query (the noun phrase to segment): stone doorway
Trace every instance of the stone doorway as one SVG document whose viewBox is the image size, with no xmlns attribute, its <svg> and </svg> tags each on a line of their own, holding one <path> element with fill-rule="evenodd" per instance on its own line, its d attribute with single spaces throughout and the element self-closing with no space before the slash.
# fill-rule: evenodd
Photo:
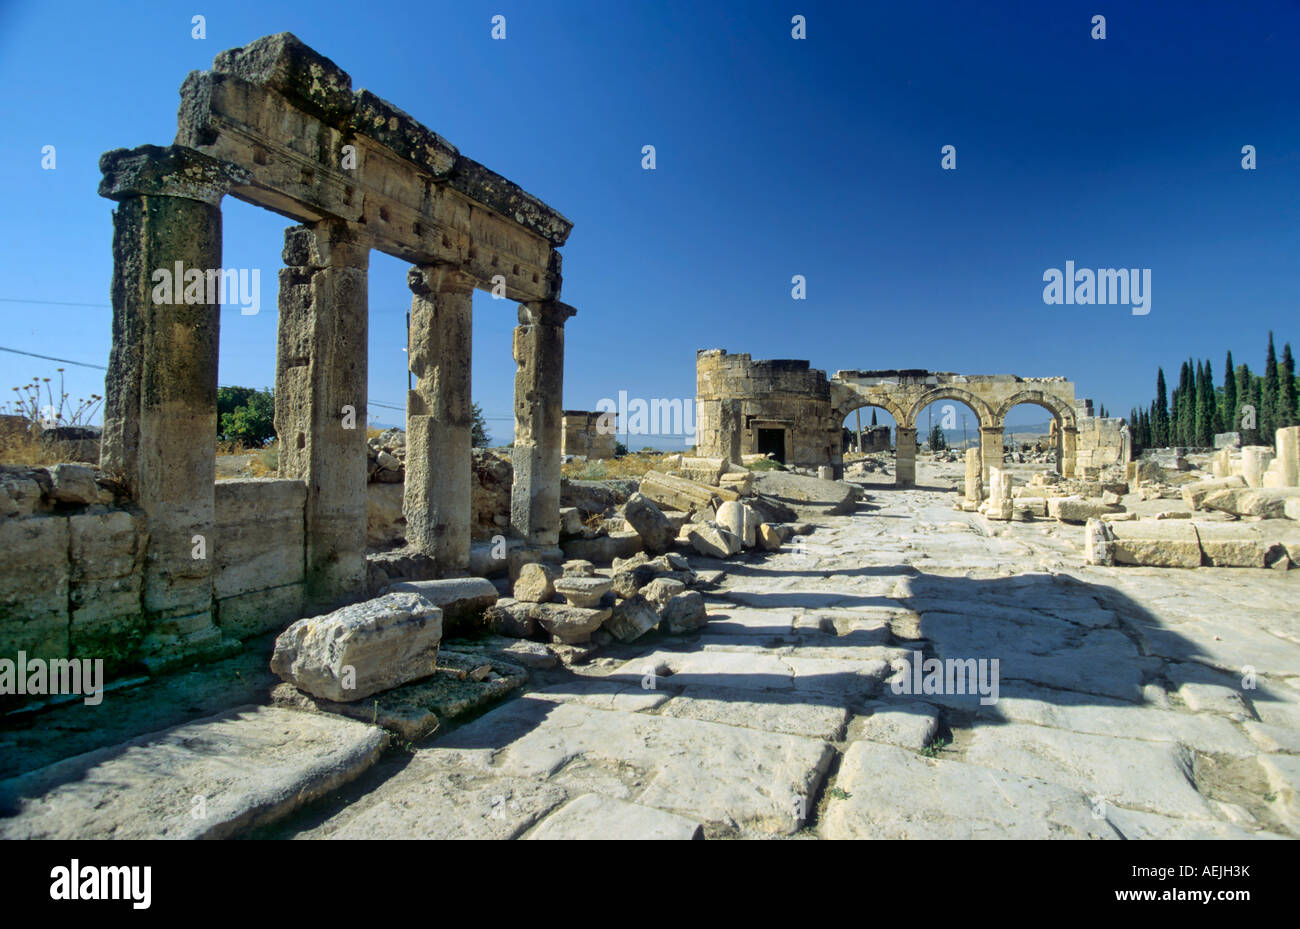
<svg viewBox="0 0 1300 929">
<path fill-rule="evenodd" d="M 778 462 L 784 464 L 786 460 L 786 430 L 781 428 L 757 428 L 756 449 L 759 454 L 770 454 Z"/>
</svg>

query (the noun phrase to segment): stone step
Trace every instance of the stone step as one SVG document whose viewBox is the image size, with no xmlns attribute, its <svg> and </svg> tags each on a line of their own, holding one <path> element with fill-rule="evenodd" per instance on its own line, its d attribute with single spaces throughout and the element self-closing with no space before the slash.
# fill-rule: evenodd
<svg viewBox="0 0 1300 929">
<path fill-rule="evenodd" d="M 357 777 L 378 760 L 390 737 L 379 728 L 322 714 L 248 705 L 74 757 L 0 783 L 0 839 L 207 838 L 225 838 L 276 820 Z"/>
</svg>

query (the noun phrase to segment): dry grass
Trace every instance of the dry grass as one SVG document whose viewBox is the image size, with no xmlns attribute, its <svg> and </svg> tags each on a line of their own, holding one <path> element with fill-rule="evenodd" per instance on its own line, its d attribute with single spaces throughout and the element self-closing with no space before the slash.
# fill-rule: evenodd
<svg viewBox="0 0 1300 929">
<path fill-rule="evenodd" d="M 46 466 L 55 464 L 68 460 L 60 455 L 57 445 L 44 443 L 26 431 L 17 429 L 0 431 L 0 464 L 6 464 L 30 466 Z"/>
<path fill-rule="evenodd" d="M 641 478 L 648 470 L 662 470 L 663 455 L 656 455 L 641 453 L 631 453 L 619 458 L 582 461 L 576 459 L 563 465 L 562 473 L 568 479 L 590 480 Z"/>
</svg>

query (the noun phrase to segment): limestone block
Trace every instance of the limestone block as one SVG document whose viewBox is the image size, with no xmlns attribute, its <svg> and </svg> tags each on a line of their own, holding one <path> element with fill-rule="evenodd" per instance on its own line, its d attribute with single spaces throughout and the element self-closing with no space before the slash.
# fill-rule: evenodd
<svg viewBox="0 0 1300 929">
<path fill-rule="evenodd" d="M 640 595 L 657 608 L 662 609 L 672 597 L 685 592 L 685 584 L 677 580 L 666 578 L 656 578 L 639 590 Z"/>
<path fill-rule="evenodd" d="M 400 592 L 353 604 L 326 614 L 297 621 L 277 638 L 270 669 L 285 681 L 315 696 L 338 702 L 352 702 L 433 674 L 442 632 L 442 611 L 417 593 Z"/>
<path fill-rule="evenodd" d="M 596 608 L 612 586 L 611 579 L 600 577 L 562 577 L 554 580 L 554 590 L 572 606 L 588 609 Z"/>
<path fill-rule="evenodd" d="M 1262 486 L 1262 479 L 1264 473 L 1275 456 L 1274 449 L 1267 446 L 1244 446 L 1242 450 L 1242 473 L 1248 486 L 1257 488 Z"/>
<path fill-rule="evenodd" d="M 619 601 L 604 627 L 609 632 L 622 643 L 632 642 L 660 623 L 660 615 L 646 599 L 638 595 Z"/>
<path fill-rule="evenodd" d="M 86 465 L 59 463 L 48 469 L 52 480 L 51 498 L 61 503 L 82 504 L 98 503 L 99 493 L 95 480 L 95 471 Z"/>
<path fill-rule="evenodd" d="M 74 657 L 103 658 L 112 669 L 130 659 L 145 634 L 146 620 L 141 605 L 145 540 L 143 515 L 124 511 L 79 514 L 69 518 L 70 562 L 71 649 Z"/>
<path fill-rule="evenodd" d="M 1197 522 L 1195 526 L 1201 547 L 1208 564 L 1218 567 L 1246 567 L 1263 568 L 1271 545 L 1258 526 L 1238 523 L 1211 523 Z"/>
<path fill-rule="evenodd" d="M 248 592 L 298 583 L 304 581 L 304 507 L 306 499 L 306 485 L 300 480 L 263 479 L 242 479 L 217 482 L 215 486 L 215 537 L 211 545 L 214 568 L 213 586 L 216 598 L 225 598 Z"/>
<path fill-rule="evenodd" d="M 533 610 L 534 604 L 515 600 L 510 598 L 502 598 L 485 610 L 484 621 L 489 631 L 499 635 L 526 639 L 534 634 L 536 626 L 536 617 Z"/>
<path fill-rule="evenodd" d="M 590 641 L 590 635 L 611 617 L 610 609 L 592 609 L 563 604 L 546 603 L 533 606 L 532 612 L 539 624 L 558 641 L 567 644 L 581 644 Z"/>
<path fill-rule="evenodd" d="M 1225 475 L 1224 477 L 1185 484 L 1181 489 L 1181 495 L 1185 504 L 1194 511 L 1201 508 L 1206 498 L 1211 494 L 1223 489 L 1246 486 L 1245 479 L 1239 476 Z"/>
<path fill-rule="evenodd" d="M 660 613 L 663 625 L 666 631 L 673 634 L 684 634 L 695 631 L 707 622 L 707 613 L 704 599 L 700 593 L 695 591 L 686 591 L 671 596 L 661 608 Z M 666 583 L 663 581 L 657 581 L 653 583 Z"/>
<path fill-rule="evenodd" d="M 562 569 L 554 565 L 539 563 L 529 563 L 522 566 L 513 588 L 514 599 L 524 602 L 540 603 L 550 601 L 555 595 L 554 583 L 562 574 Z"/>
<path fill-rule="evenodd" d="M 1300 486 L 1300 426 L 1280 427 L 1276 432 L 1276 457 L 1283 480 L 1282 486 L 1291 487 Z"/>
<path fill-rule="evenodd" d="M 739 493 L 725 488 L 713 487 L 697 482 L 651 470 L 643 476 L 639 486 L 639 492 L 660 506 L 685 511 L 708 509 L 712 510 L 718 501 L 739 500 Z"/>
<path fill-rule="evenodd" d="M 1121 512 L 1123 508 L 1074 496 L 1051 498 L 1047 500 L 1047 515 L 1063 522 L 1075 522 L 1082 523 L 1092 518 L 1096 518 L 1108 513 Z"/>
<path fill-rule="evenodd" d="M 70 580 L 69 549 L 69 521 L 66 517 L 37 516 L 33 517 L 0 520 L 0 619 L 0 655 L 14 656 L 21 649 L 30 658 L 65 658 L 69 650 L 69 628 L 68 605 Z"/>
<path fill-rule="evenodd" d="M 759 524 L 757 535 L 758 546 L 767 551 L 778 551 L 782 544 L 782 540 L 780 532 L 769 523 L 763 522 Z"/>
<path fill-rule="evenodd" d="M 385 547 L 405 540 L 406 522 L 403 510 L 404 486 L 399 483 L 368 483 L 367 488 L 367 546 L 375 548 Z"/>
<path fill-rule="evenodd" d="M 712 523 L 703 523 L 692 526 L 687 535 L 688 542 L 702 555 L 721 559 L 730 557 L 740 551 L 742 539 L 726 529 Z"/>
<path fill-rule="evenodd" d="M 485 578 L 474 577 L 399 582 L 383 590 L 383 594 L 401 592 L 416 593 L 443 611 L 444 634 L 464 632 L 480 627 L 485 611 L 498 601 L 499 595 L 495 586 Z"/>
<path fill-rule="evenodd" d="M 217 600 L 216 608 L 216 623 L 221 632 L 229 638 L 244 640 L 269 632 L 283 630 L 302 615 L 304 604 L 304 586 L 301 582 L 264 590 L 258 590 Z"/>
<path fill-rule="evenodd" d="M 667 551 L 672 545 L 676 537 L 676 529 L 655 503 L 641 493 L 636 493 L 630 497 L 624 507 L 624 518 L 641 539 L 646 551 L 657 553 Z"/>
<path fill-rule="evenodd" d="M 1218 510 L 1237 516 L 1248 516 L 1268 519 L 1285 517 L 1285 509 L 1287 501 L 1300 495 L 1300 488 L 1284 488 L 1268 489 L 1245 487 L 1219 490 L 1206 497 L 1201 508 Z"/>
<path fill-rule="evenodd" d="M 1107 529 L 1111 537 L 1110 547 L 1116 564 L 1167 567 L 1199 567 L 1203 558 L 1195 525 L 1187 521 L 1142 521 L 1108 523 Z"/>
</svg>

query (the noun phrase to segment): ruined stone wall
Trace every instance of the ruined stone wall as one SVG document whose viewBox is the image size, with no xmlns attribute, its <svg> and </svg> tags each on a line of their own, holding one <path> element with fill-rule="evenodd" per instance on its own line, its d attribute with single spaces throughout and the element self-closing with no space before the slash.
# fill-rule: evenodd
<svg viewBox="0 0 1300 929">
<path fill-rule="evenodd" d="M 597 428 L 602 416 L 611 416 L 616 418 L 617 414 L 604 414 L 600 412 L 574 411 L 563 411 L 563 424 L 562 454 L 593 459 L 606 459 L 614 457 L 617 442 L 614 430 L 603 432 Z"/>
<path fill-rule="evenodd" d="M 103 659 L 110 675 L 139 666 L 165 667 L 205 644 L 211 653 L 233 648 L 239 640 L 282 629 L 302 614 L 305 484 L 295 480 L 257 479 L 222 481 L 215 484 L 216 517 L 213 537 L 196 542 L 194 551 L 211 561 L 216 632 L 206 633 L 211 642 L 196 643 L 184 621 L 150 619 L 143 601 L 147 532 L 144 512 L 126 503 L 124 494 L 94 469 L 60 464 L 51 468 L 10 468 L 0 474 L 0 654 L 13 656 L 21 650 L 30 657 Z"/>
<path fill-rule="evenodd" d="M 1103 468 L 1113 466 L 1126 466 L 1131 458 L 1131 450 L 1128 427 L 1122 418 L 1087 417 L 1079 419 L 1076 453 L 1076 467 L 1081 468 Z"/>
<path fill-rule="evenodd" d="M 759 429 L 783 430 L 785 463 L 809 468 L 826 465 L 839 456 L 839 424 L 832 421 L 830 391 L 825 372 L 813 368 L 804 360 L 752 360 L 750 354 L 730 354 L 717 349 L 697 352 L 697 455 L 739 461 L 739 455 L 759 453 Z"/>
</svg>

